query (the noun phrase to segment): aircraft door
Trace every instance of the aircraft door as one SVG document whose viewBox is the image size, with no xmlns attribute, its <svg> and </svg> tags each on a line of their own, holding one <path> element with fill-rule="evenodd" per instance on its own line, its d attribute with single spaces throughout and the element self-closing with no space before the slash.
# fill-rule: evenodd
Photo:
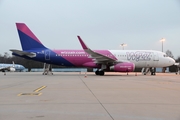
<svg viewBox="0 0 180 120">
<path fill-rule="evenodd" d="M 45 52 L 45 60 L 50 60 L 50 52 L 51 51 L 47 50 Z"/>
<path fill-rule="evenodd" d="M 158 53 L 154 53 L 153 62 L 155 67 L 156 66 L 158 65 L 159 58 Z"/>
</svg>

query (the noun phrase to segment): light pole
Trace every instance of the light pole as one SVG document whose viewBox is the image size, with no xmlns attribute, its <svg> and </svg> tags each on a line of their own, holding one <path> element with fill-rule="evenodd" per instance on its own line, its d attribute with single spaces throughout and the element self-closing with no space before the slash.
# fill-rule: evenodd
<svg viewBox="0 0 180 120">
<path fill-rule="evenodd" d="M 160 40 L 162 43 L 162 53 L 163 51 L 163 43 L 165 40 L 165 38 L 163 38 Z"/>
<path fill-rule="evenodd" d="M 124 49 L 124 47 L 128 45 L 123 43 L 121 44 L 123 51 Z"/>
<path fill-rule="evenodd" d="M 162 43 L 162 53 L 163 51 L 163 43 L 165 40 L 165 38 L 163 38 L 160 40 Z M 166 69 L 166 67 L 163 67 L 162 69 L 162 73 L 165 73 Z"/>
</svg>

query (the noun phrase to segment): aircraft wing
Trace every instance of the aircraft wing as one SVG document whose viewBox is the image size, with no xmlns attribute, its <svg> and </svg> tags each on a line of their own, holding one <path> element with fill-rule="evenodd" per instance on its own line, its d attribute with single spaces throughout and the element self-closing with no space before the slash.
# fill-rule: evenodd
<svg viewBox="0 0 180 120">
<path fill-rule="evenodd" d="M 113 58 L 111 58 L 102 54 L 96 52 L 92 50 L 88 47 L 87 46 L 83 41 L 80 36 L 77 36 L 80 42 L 82 47 L 86 53 L 87 53 L 91 56 L 90 57 L 94 59 L 96 63 L 102 63 L 107 62 L 105 63 L 110 62 L 116 62 L 117 59 Z"/>
<path fill-rule="evenodd" d="M 20 56 L 25 56 L 32 57 L 30 58 L 36 57 L 36 53 L 30 52 L 28 52 L 22 51 L 20 50 L 11 49 L 9 50 L 16 54 Z"/>
</svg>

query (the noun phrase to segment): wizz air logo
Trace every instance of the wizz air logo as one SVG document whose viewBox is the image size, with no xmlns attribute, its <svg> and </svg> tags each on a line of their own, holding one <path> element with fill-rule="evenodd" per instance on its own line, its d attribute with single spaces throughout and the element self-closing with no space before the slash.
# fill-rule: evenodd
<svg viewBox="0 0 180 120">
<path fill-rule="evenodd" d="M 152 59 L 150 58 L 151 52 L 137 51 L 135 52 L 129 52 L 125 53 L 127 54 L 127 60 L 133 60 L 138 62 L 139 61 L 149 61 Z"/>
</svg>

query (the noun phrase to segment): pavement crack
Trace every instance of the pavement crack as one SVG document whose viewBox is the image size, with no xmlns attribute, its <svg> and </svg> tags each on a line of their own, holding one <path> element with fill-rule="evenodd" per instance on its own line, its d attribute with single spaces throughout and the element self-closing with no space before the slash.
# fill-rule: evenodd
<svg viewBox="0 0 180 120">
<path fill-rule="evenodd" d="M 80 76 L 79 77 L 83 83 L 92 94 L 103 108 L 105 110 L 112 120 L 114 120 L 114 119 L 107 109 L 105 107 L 101 102 L 96 96 L 93 92 L 83 80 Z"/>
</svg>

